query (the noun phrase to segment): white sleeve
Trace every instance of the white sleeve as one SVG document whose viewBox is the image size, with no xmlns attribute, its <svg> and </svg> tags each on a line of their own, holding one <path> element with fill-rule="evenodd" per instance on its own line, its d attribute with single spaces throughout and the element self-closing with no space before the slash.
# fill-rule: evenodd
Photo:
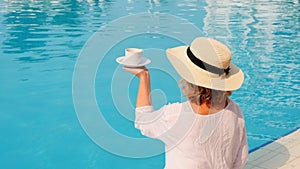
<svg viewBox="0 0 300 169">
<path fill-rule="evenodd" d="M 166 131 L 165 118 L 166 118 L 164 114 L 165 108 L 163 107 L 160 109 L 156 111 L 155 112 L 152 106 L 146 106 L 144 107 L 140 107 L 136 108 L 136 114 L 135 123 L 135 127 L 140 130 L 143 135 L 153 138 L 156 138 L 162 134 Z"/>
<path fill-rule="evenodd" d="M 152 106 L 148 106 L 140 107 L 136 108 L 136 110 L 135 127 L 140 130 L 143 135 L 153 138 L 157 138 L 163 134 L 171 128 L 174 123 L 174 115 L 176 115 L 178 111 L 178 105 L 180 104 L 170 104 L 164 106 L 158 110 L 155 111 Z"/>
<path fill-rule="evenodd" d="M 248 157 L 248 145 L 246 133 L 245 127 L 243 127 L 241 143 L 239 147 L 238 153 L 236 159 L 235 159 L 233 168 L 236 169 L 243 169 L 243 168 L 245 165 L 247 161 Z"/>
</svg>

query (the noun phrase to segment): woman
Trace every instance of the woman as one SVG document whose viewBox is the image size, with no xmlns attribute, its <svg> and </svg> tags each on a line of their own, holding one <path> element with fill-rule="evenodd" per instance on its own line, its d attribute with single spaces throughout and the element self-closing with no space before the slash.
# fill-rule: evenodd
<svg viewBox="0 0 300 169">
<path fill-rule="evenodd" d="M 180 84 L 184 94 L 189 100 L 182 103 L 175 103 L 163 106 L 160 110 L 154 111 L 151 102 L 150 76 L 149 71 L 145 68 L 130 68 L 124 67 L 124 69 L 137 76 L 140 79 L 136 104 L 136 119 L 135 124 L 136 128 L 140 129 L 143 135 L 161 140 L 165 143 L 166 153 L 166 164 L 165 169 L 240 169 L 244 167 L 248 156 L 248 147 L 246 135 L 245 124 L 242 112 L 238 105 L 232 100 L 228 98 L 233 90 L 240 88 L 243 82 L 244 78 L 243 72 L 231 62 L 231 52 L 225 45 L 213 39 L 201 37 L 194 39 L 190 46 L 181 46 L 169 49 L 166 52 L 169 60 L 182 78 Z"/>
</svg>

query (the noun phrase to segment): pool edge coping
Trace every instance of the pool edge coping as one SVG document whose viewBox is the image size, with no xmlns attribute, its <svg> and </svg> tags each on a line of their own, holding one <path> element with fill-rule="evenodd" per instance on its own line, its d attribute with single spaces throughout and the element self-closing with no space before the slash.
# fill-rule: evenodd
<svg viewBox="0 0 300 169">
<path fill-rule="evenodd" d="M 258 150 L 276 141 L 283 137 L 284 137 L 298 130 L 299 128 L 300 130 L 300 126 L 299 126 L 294 129 L 284 134 L 279 136 L 274 139 L 263 144 L 259 146 L 248 151 L 249 154 L 253 153 Z"/>
</svg>

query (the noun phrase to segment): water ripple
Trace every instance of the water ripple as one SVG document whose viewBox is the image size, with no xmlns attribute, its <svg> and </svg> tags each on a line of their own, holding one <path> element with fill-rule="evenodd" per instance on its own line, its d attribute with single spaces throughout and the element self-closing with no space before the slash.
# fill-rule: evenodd
<svg viewBox="0 0 300 169">
<path fill-rule="evenodd" d="M 172 1 L 160 0 L 149 0 L 145 1 L 133 0 L 17 0 L 2 0 L 0 4 L 0 79 L 1 118 L 0 128 L 10 128 L 9 132 L 1 132 L 2 143 L 11 144 L 2 152 L 6 153 L 4 161 L 13 160 L 16 154 L 25 159 L 17 168 L 70 168 L 63 166 L 57 167 L 56 161 L 60 161 L 62 157 L 57 157 L 57 152 L 67 152 L 73 154 L 73 148 L 78 146 L 77 153 L 78 157 L 71 157 L 77 160 L 78 168 L 85 168 L 92 159 L 91 167 L 97 166 L 111 168 L 112 164 L 118 165 L 119 160 L 128 165 L 128 161 L 110 155 L 94 146 L 80 128 L 74 113 L 72 102 L 72 73 L 75 61 L 81 49 L 89 37 L 103 26 L 119 17 L 142 12 L 157 13 L 169 13 L 183 18 L 193 23 L 202 30 L 206 36 L 216 38 L 229 46 L 233 55 L 233 61 L 245 72 L 245 81 L 241 89 L 237 92 L 233 92 L 232 98 L 241 106 L 245 116 L 250 149 L 261 145 L 278 137 L 299 126 L 300 122 L 300 51 L 300 10 L 299 1 L 281 0 L 242 1 L 234 0 L 221 1 L 217 0 L 176 0 Z M 144 42 L 160 44 L 165 48 L 169 47 L 171 42 L 154 34 L 141 37 L 129 44 L 139 44 L 152 45 Z M 135 27 L 122 26 L 103 33 L 109 36 L 117 31 L 133 32 Z M 163 160 L 156 160 L 148 159 L 151 163 L 138 163 L 134 161 L 135 168 L 142 168 Z M 172 28 L 178 26 L 166 19 L 162 18 L 161 22 L 169 23 L 168 27 Z M 68 139 L 72 145 L 64 149 L 60 144 Z M 101 81 L 109 81 L 111 78 L 108 73 L 101 77 Z M 105 100 L 105 108 L 115 107 Z M 114 50 L 123 51 L 124 46 L 116 46 Z M 190 30 L 180 30 L 175 32 L 181 35 Z M 103 69 L 110 71 L 112 65 L 108 64 Z M 119 123 L 117 117 L 112 117 L 117 126 Z M 163 27 L 157 26 L 152 28 L 158 31 Z M 69 158 L 65 158 L 67 162 L 66 166 L 71 163 Z M 39 160 L 29 159 L 32 155 Z M 14 160 L 11 164 L 19 165 Z M 26 163 L 32 166 L 21 166 Z M 32 163 L 36 163 L 39 167 L 35 167 Z M 22 138 L 16 140 L 16 135 Z M 158 165 L 151 168 L 160 168 Z M 59 137 L 59 141 L 54 140 Z"/>
</svg>

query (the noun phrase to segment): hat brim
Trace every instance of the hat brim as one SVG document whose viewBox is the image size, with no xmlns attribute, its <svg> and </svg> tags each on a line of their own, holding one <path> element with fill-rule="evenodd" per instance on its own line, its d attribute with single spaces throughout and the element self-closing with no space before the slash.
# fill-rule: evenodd
<svg viewBox="0 0 300 169">
<path fill-rule="evenodd" d="M 193 84 L 204 87 L 217 90 L 225 91 L 229 91 L 236 90 L 240 88 L 244 80 L 244 74 L 241 69 L 232 63 L 230 65 L 230 70 L 228 74 L 226 75 L 220 75 L 209 72 L 199 67 L 192 62 L 188 57 L 186 53 L 188 46 L 178 46 L 180 47 L 171 48 L 166 50 L 166 53 L 169 60 L 180 76 L 185 80 Z"/>
</svg>

